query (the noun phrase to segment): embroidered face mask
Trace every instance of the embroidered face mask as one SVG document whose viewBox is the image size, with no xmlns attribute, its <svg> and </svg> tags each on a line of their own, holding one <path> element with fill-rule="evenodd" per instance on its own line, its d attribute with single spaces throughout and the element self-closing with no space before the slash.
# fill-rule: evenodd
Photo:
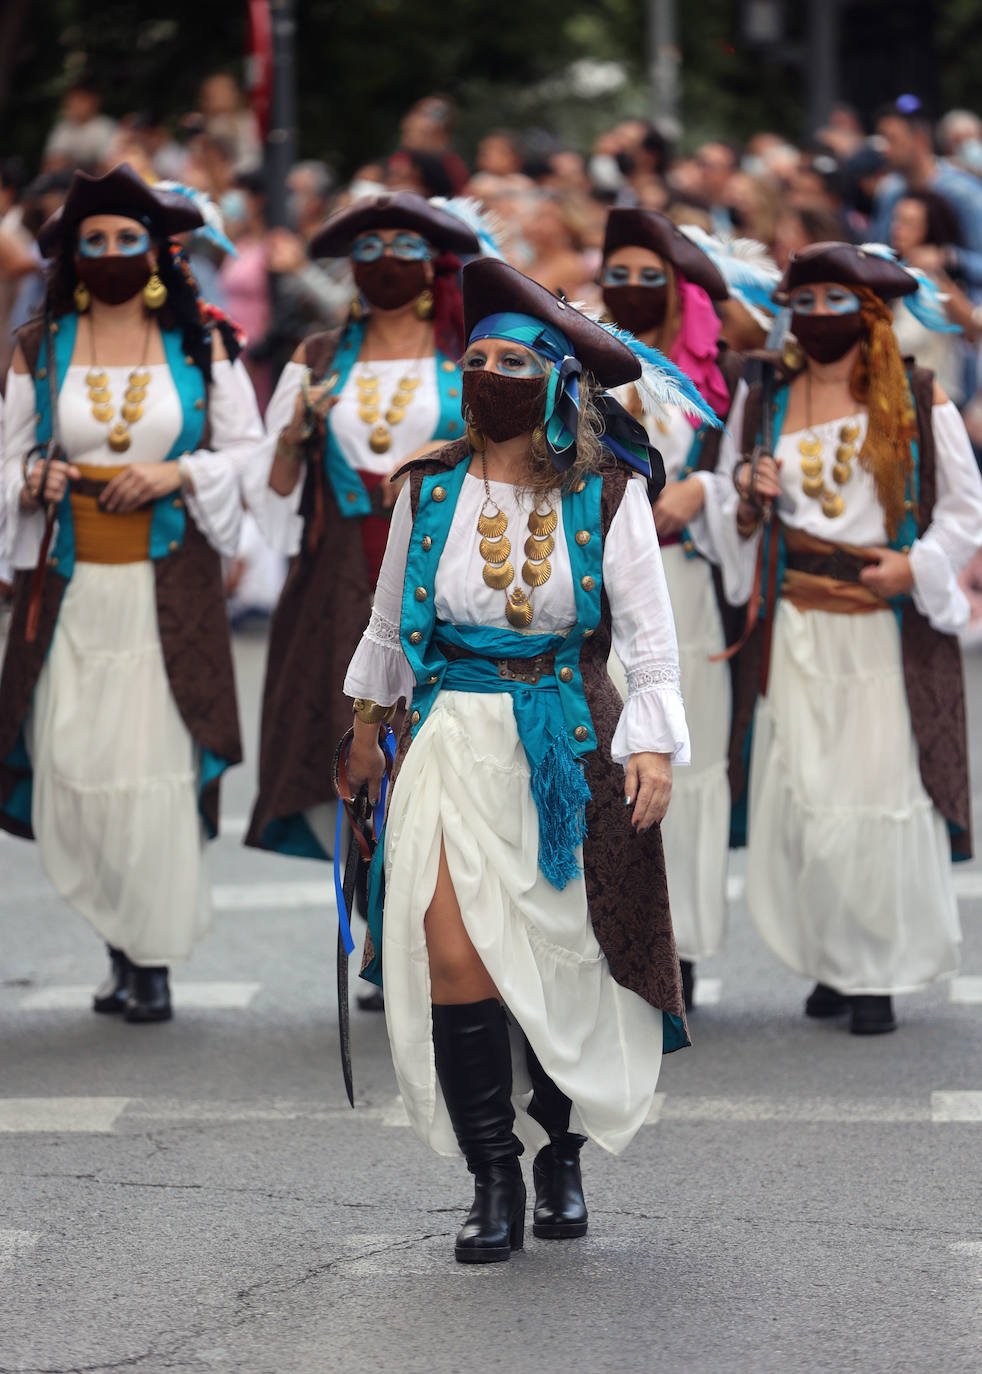
<svg viewBox="0 0 982 1374">
<path fill-rule="evenodd" d="M 79 256 L 76 260 L 76 271 L 80 280 L 95 298 L 109 305 L 119 305 L 137 295 L 148 282 L 152 271 L 150 260 L 145 252 L 135 256 L 125 256 L 117 255 L 98 257 Z"/>
<path fill-rule="evenodd" d="M 522 377 L 505 376 L 499 373 L 476 369 L 463 372 L 462 391 L 464 406 L 470 422 L 493 442 L 502 443 L 521 434 L 530 432 L 544 419 L 546 383 L 544 376 Z"/>
<path fill-rule="evenodd" d="M 842 358 L 863 335 L 864 327 L 859 310 L 844 314 L 832 315 L 792 314 L 790 328 L 806 354 L 819 363 L 830 363 Z"/>
<path fill-rule="evenodd" d="M 370 304 L 382 310 L 395 310 L 407 305 L 418 297 L 428 285 L 426 260 L 401 260 L 387 255 L 371 261 L 353 261 L 353 276 L 357 288 Z"/>
</svg>

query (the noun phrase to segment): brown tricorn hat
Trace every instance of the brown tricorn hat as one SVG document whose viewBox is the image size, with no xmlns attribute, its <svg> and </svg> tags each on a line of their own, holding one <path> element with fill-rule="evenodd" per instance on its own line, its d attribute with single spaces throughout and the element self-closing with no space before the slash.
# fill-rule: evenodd
<svg viewBox="0 0 982 1374">
<path fill-rule="evenodd" d="M 141 178 L 128 163 L 123 162 L 103 176 L 94 177 L 82 171 L 75 171 L 64 204 L 43 225 L 37 238 L 43 255 L 50 258 L 83 220 L 93 215 L 113 214 L 131 218 L 143 224 L 154 238 L 164 238 L 201 227 L 204 223 L 203 216 L 191 200 L 176 192 L 157 190 Z"/>
<path fill-rule="evenodd" d="M 886 301 L 918 291 L 918 281 L 898 263 L 846 242 L 822 242 L 811 244 L 793 255 L 774 293 L 774 300 L 781 305 L 787 304 L 790 292 L 801 286 L 828 282 L 851 287 L 866 286 Z"/>
<path fill-rule="evenodd" d="M 641 374 L 640 362 L 631 349 L 567 302 L 556 297 L 550 291 L 501 260 L 481 259 L 464 266 L 462 279 L 466 338 L 470 337 L 477 324 L 486 317 L 507 312 L 513 312 L 530 316 L 559 330 L 569 342 L 574 355 L 605 389 L 638 379 Z"/>
<path fill-rule="evenodd" d="M 702 288 L 712 300 L 726 300 L 729 293 L 723 277 L 706 253 L 694 243 L 666 216 L 651 210 L 623 207 L 609 211 L 602 253 L 605 259 L 616 249 L 627 246 L 639 246 L 654 252 L 667 261 L 690 282 Z"/>
<path fill-rule="evenodd" d="M 332 215 L 311 240 L 310 251 L 312 257 L 340 258 L 349 254 L 356 238 L 364 232 L 381 229 L 397 229 L 417 232 L 439 251 L 470 255 L 480 253 L 480 244 L 474 232 L 456 216 L 433 205 L 423 197 L 410 192 L 394 192 L 363 198 Z"/>
</svg>

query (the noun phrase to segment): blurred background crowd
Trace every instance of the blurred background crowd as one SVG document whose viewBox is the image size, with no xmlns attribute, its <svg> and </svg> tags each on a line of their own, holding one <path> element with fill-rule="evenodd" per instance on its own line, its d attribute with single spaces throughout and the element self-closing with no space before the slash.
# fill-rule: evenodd
<svg viewBox="0 0 982 1374">
<path fill-rule="evenodd" d="M 14 329 L 38 311 L 43 297 L 43 268 L 36 231 L 63 199 L 75 168 L 101 173 L 125 159 L 149 180 L 174 180 L 207 194 L 216 208 L 211 217 L 234 252 L 198 235 L 189 250 L 204 296 L 227 311 L 248 335 L 247 361 L 261 405 L 267 404 L 280 368 L 304 335 L 342 322 L 353 293 L 346 262 L 313 261 L 306 245 L 329 214 L 354 198 L 384 189 L 416 191 L 429 197 L 471 196 L 489 213 L 505 257 L 551 290 L 595 304 L 605 217 L 611 205 L 647 206 L 709 231 L 757 239 L 783 268 L 792 252 L 812 242 L 834 239 L 889 242 L 903 260 L 926 271 L 942 285 L 961 334 L 930 334 L 902 309 L 897 322 L 903 347 L 932 369 L 963 412 L 973 441 L 982 451 L 982 392 L 976 342 L 982 334 L 982 122 L 973 109 L 940 107 L 936 71 L 907 94 L 883 83 L 913 72 L 908 54 L 876 88 L 889 98 L 862 111 L 844 102 L 807 103 L 788 87 L 785 116 L 755 130 L 749 120 L 781 110 L 773 61 L 761 63 L 756 94 L 744 60 L 727 96 L 717 98 L 715 126 L 693 110 L 692 93 L 727 57 L 714 51 L 690 83 L 688 102 L 650 119 L 631 112 L 653 105 L 620 88 L 617 62 L 576 58 L 550 88 L 540 79 L 536 106 L 508 94 L 522 65 L 516 55 L 508 69 L 500 32 L 484 43 L 488 82 L 500 71 L 502 98 L 475 100 L 473 78 L 464 102 L 442 91 L 418 94 L 423 76 L 414 72 L 415 97 L 383 123 L 372 90 L 398 56 L 388 43 L 366 56 L 363 102 L 348 100 L 342 133 L 327 135 L 318 157 L 316 119 L 304 130 L 303 114 L 318 97 L 304 77 L 305 49 L 300 15 L 299 81 L 302 158 L 288 169 L 285 187 L 271 187 L 257 102 L 246 93 L 243 63 L 201 72 L 184 109 L 161 96 L 160 73 L 145 86 L 158 105 L 121 109 L 119 88 L 89 53 L 69 52 L 46 78 L 48 99 L 57 92 L 54 120 L 45 128 L 14 123 L 6 148 L 0 131 L 0 375 L 7 370 Z M 182 91 L 191 67 L 217 46 L 210 18 L 203 29 L 202 54 L 190 52 L 190 33 L 178 34 Z M 578 86 L 593 99 L 591 122 L 571 99 Z M 808 65 L 808 45 L 786 60 L 785 72 Z M 428 6 L 392 3 L 384 11 L 430 12 Z M 728 120 L 726 98 L 740 101 L 741 120 Z M 447 72 L 447 53 L 433 49 L 435 71 Z M 421 41 L 418 22 L 406 38 L 408 55 Z M 0 97 L 13 78 L 0 61 Z M 606 3 L 626 24 L 630 7 Z M 478 47 L 487 16 L 474 14 Z M 121 89 L 130 94 L 135 79 L 131 65 Z M 246 592 L 244 607 L 269 599 Z M 354 78 L 346 70 L 337 77 L 346 91 Z M 30 48 L 25 73 L 42 57 Z M 839 44 L 850 32 L 817 37 Z M 514 44 L 530 21 L 516 20 Z M 27 109 L 37 94 L 20 86 Z M 810 126 L 808 104 L 823 115 Z M 367 75 L 369 56 L 383 71 Z M 233 581 L 252 566 L 247 556 Z M 337 92 L 322 98 L 336 108 Z"/>
</svg>

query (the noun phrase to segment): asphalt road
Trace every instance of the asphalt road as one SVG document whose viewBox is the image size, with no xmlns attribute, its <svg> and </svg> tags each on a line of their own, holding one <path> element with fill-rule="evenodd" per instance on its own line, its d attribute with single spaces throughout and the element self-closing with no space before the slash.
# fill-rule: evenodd
<svg viewBox="0 0 982 1374">
<path fill-rule="evenodd" d="M 347 1108 L 337 1057 L 330 874 L 318 865 L 244 852 L 239 837 L 251 797 L 251 768 L 239 769 L 226 792 L 229 833 L 211 848 L 219 909 L 213 934 L 175 981 L 176 1020 L 165 1027 L 128 1027 L 86 1009 L 104 962 L 95 935 L 48 890 L 33 847 L 4 837 L 0 851 L 0 1374 L 113 1370 L 318 1374 L 324 1371 L 484 1371 L 727 1374 L 977 1374 L 982 1368 L 982 907 L 982 865 L 960 866 L 965 976 L 926 994 L 898 999 L 899 1033 L 866 1041 L 801 1017 L 805 985 L 768 957 L 750 930 L 734 869 L 730 949 L 702 969 L 703 1004 L 693 1016 L 694 1048 L 666 1059 L 652 1121 L 621 1159 L 583 1152 L 591 1232 L 582 1242 L 533 1241 L 507 1265 L 471 1268 L 452 1262 L 452 1239 L 470 1194 L 462 1164 L 434 1157 L 402 1123 L 381 1017 L 353 1012 L 357 1111 Z M 253 741 L 264 643 L 252 638 L 236 646 L 248 740 Z M 968 663 L 976 779 L 982 779 L 982 656 Z"/>
</svg>

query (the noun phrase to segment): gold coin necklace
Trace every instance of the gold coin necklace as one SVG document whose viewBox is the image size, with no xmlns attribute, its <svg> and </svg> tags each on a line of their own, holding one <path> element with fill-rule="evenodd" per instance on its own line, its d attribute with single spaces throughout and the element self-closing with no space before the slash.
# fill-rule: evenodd
<svg viewBox="0 0 982 1374">
<path fill-rule="evenodd" d="M 366 373 L 355 378 L 357 393 L 358 416 L 370 429 L 368 443 L 373 453 L 382 454 L 390 449 L 392 441 L 391 428 L 401 423 L 414 399 L 421 380 L 419 374 L 409 374 L 400 378 L 383 413 L 380 391 L 380 381 L 377 375 L 372 373 L 367 363 L 362 363 Z M 426 347 L 427 331 L 421 350 L 414 362 L 417 369 Z"/>
<path fill-rule="evenodd" d="M 508 522 L 507 517 L 492 497 L 487 471 L 486 457 L 483 450 L 481 454 L 483 480 L 486 494 L 478 517 L 477 530 L 480 537 L 480 553 L 485 562 L 483 577 L 487 586 L 506 593 L 506 618 L 515 628 L 526 629 L 531 625 L 534 614 L 530 593 L 520 586 L 511 587 L 516 575 L 511 559 L 511 543 L 507 536 Z M 543 585 L 551 575 L 549 557 L 555 546 L 553 535 L 558 523 L 557 511 L 549 505 L 545 512 L 539 512 L 537 502 L 528 518 L 529 537 L 523 546 L 526 558 L 522 568 L 522 579 L 531 590 Z"/>
<path fill-rule="evenodd" d="M 125 452 L 131 445 L 130 427 L 143 416 L 143 404 L 151 377 L 146 365 L 152 322 L 148 319 L 142 356 L 139 366 L 130 371 L 121 409 L 121 418 L 112 423 L 116 414 L 112 400 L 107 370 L 99 367 L 96 357 L 94 324 L 89 314 L 91 364 L 85 378 L 92 415 L 98 422 L 111 425 L 107 440 L 109 448 L 116 453 Z"/>
<path fill-rule="evenodd" d="M 820 502 L 823 513 L 829 520 L 839 516 L 845 511 L 845 501 L 840 492 L 826 486 L 824 475 L 823 444 L 811 425 L 811 376 L 809 372 L 806 376 L 806 434 L 798 441 L 798 449 L 801 456 L 802 486 L 805 495 Z M 852 463 L 856 454 L 861 426 L 854 422 L 846 422 L 840 427 L 832 476 L 837 487 L 845 486 L 852 478 Z"/>
</svg>

